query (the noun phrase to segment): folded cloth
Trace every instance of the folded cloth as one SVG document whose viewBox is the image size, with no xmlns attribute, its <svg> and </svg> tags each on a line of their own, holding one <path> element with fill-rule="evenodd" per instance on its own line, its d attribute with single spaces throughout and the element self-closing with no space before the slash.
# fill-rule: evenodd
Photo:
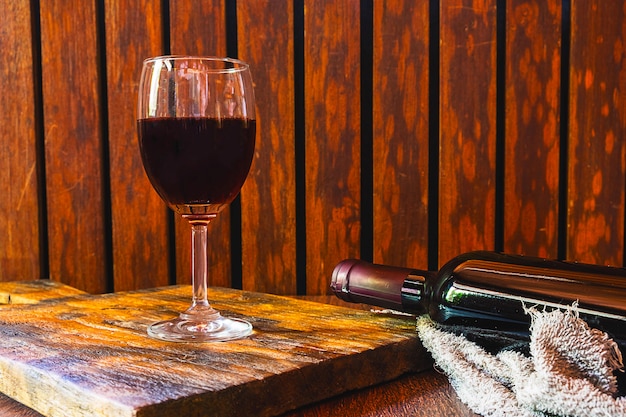
<svg viewBox="0 0 626 417">
<path fill-rule="evenodd" d="M 623 372 L 622 357 L 618 345 L 603 332 L 591 328 L 576 315 L 575 307 L 569 311 L 541 311 L 531 308 L 526 310 L 531 317 L 530 338 L 526 346 L 518 340 L 513 340 L 511 344 L 502 343 L 499 349 L 494 349 L 493 335 L 476 337 L 475 333 L 470 341 L 458 327 L 452 328 L 434 323 L 428 316 L 417 317 L 417 331 L 423 345 L 431 354 L 437 367 L 445 373 L 460 399 L 473 411 L 484 416 L 522 416 L 613 417 L 626 416 L 626 398 L 620 395 L 617 374 Z M 479 345 L 487 339 L 489 347 Z"/>
</svg>

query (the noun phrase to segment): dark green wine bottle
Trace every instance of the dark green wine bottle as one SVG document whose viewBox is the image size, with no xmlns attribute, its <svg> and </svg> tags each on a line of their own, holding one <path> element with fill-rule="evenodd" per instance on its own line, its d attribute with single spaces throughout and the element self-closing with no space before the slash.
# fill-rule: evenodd
<svg viewBox="0 0 626 417">
<path fill-rule="evenodd" d="M 605 331 L 622 346 L 626 340 L 626 269 L 614 267 L 566 262 L 486 251 L 478 251 L 464 254 L 452 259 L 437 272 L 375 264 L 353 259 L 344 260 L 337 265 L 332 274 L 331 289 L 340 298 L 348 302 L 362 303 L 419 315 L 427 314 L 434 320 L 443 324 L 469 326 L 512 333 L 528 333 L 530 320 L 526 309 L 532 307 L 539 309 L 572 309 L 592 327 Z"/>
</svg>

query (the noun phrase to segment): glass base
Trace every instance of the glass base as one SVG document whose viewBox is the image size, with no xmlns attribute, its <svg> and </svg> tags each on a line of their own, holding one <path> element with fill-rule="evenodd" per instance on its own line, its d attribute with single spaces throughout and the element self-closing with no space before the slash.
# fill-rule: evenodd
<svg viewBox="0 0 626 417">
<path fill-rule="evenodd" d="M 182 342 L 220 342 L 244 338 L 252 333 L 252 326 L 249 322 L 240 319 L 223 317 L 216 310 L 202 311 L 200 314 L 191 310 L 182 313 L 176 318 L 155 323 L 148 327 L 148 335 L 153 338 L 167 341 Z"/>
</svg>

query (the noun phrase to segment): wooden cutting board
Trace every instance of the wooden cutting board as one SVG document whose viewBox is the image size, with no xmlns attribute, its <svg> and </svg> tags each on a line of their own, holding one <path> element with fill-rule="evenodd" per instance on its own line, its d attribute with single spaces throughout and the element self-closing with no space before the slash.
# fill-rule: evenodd
<svg viewBox="0 0 626 417">
<path fill-rule="evenodd" d="M 209 297 L 212 305 L 227 316 L 244 317 L 253 323 L 254 333 L 246 339 L 222 343 L 176 343 L 153 340 L 146 336 L 146 327 L 153 322 L 174 316 L 189 305 L 191 286 L 177 286 L 158 289 L 100 295 L 76 295 L 45 300 L 37 304 L 0 307 L 0 391 L 48 417 L 107 416 L 116 417 L 271 416 L 348 391 L 386 381 L 408 372 L 422 370 L 430 365 L 430 360 L 417 339 L 413 319 L 328 305 L 285 297 L 217 288 L 210 288 Z"/>
<path fill-rule="evenodd" d="M 59 282 L 46 279 L 39 279 L 41 280 L 23 281 L 0 282 L 0 306 L 11 304 L 34 304 L 45 300 L 54 299 L 83 294 L 87 293 Z"/>
</svg>

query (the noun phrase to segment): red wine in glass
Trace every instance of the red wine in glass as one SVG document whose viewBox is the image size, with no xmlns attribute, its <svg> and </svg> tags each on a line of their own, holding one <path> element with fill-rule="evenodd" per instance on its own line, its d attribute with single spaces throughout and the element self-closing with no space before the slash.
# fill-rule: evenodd
<svg viewBox="0 0 626 417">
<path fill-rule="evenodd" d="M 141 154 L 146 172 L 153 186 L 164 201 L 175 211 L 181 214 L 190 214 L 193 207 L 202 206 L 205 212 L 217 213 L 237 196 L 248 174 L 254 152 L 256 124 L 255 120 L 239 118 L 227 118 L 223 119 L 194 117 L 192 118 L 152 118 L 138 120 L 138 129 Z"/>
<path fill-rule="evenodd" d="M 138 97 L 138 131 L 140 151 L 145 171 L 154 188 L 171 209 L 187 220 L 191 226 L 192 244 L 192 304 L 177 317 L 152 324 L 147 330 L 150 337 L 168 341 L 199 342 L 224 341 L 242 338 L 252 333 L 252 325 L 244 319 L 224 317 L 209 304 L 207 294 L 207 226 L 238 194 L 248 174 L 254 153 L 256 124 L 254 92 L 249 67 L 245 62 L 228 58 L 181 56 L 163 56 L 146 59 L 143 64 Z"/>
</svg>

